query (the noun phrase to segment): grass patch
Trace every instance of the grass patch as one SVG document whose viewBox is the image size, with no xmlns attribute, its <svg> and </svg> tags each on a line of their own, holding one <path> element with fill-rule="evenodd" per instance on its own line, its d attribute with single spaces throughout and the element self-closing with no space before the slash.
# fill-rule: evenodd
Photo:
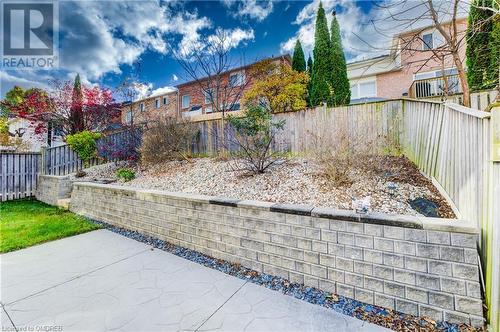
<svg viewBox="0 0 500 332">
<path fill-rule="evenodd" d="M 3 253 L 20 249 L 45 242 L 70 236 L 94 230 L 100 228 L 86 219 L 73 213 L 35 200 L 24 199 L 0 203 L 0 252 Z"/>
</svg>

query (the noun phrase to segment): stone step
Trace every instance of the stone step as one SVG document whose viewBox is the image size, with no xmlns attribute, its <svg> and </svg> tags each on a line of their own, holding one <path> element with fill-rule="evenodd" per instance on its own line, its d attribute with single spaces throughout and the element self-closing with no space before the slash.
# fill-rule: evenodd
<svg viewBox="0 0 500 332">
<path fill-rule="evenodd" d="M 57 202 L 57 206 L 63 209 L 68 210 L 69 210 L 69 206 L 71 201 L 71 198 L 66 198 L 62 199 L 58 199 Z"/>
</svg>

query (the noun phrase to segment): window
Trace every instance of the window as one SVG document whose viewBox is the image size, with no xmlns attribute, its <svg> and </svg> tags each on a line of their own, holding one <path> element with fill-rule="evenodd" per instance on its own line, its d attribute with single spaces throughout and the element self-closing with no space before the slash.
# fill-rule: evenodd
<svg viewBox="0 0 500 332">
<path fill-rule="evenodd" d="M 374 81 L 369 82 L 359 83 L 359 95 L 362 97 L 375 97 L 376 95 L 376 84 L 377 83 Z"/>
<path fill-rule="evenodd" d="M 442 73 L 441 69 L 436 71 L 423 72 L 415 73 L 414 76 L 414 80 L 430 79 L 431 78 L 442 77 Z M 448 76 L 459 74 L 456 68 L 450 68 L 444 70 L 445 75 Z"/>
<path fill-rule="evenodd" d="M 350 86 L 351 96 L 352 101 L 353 99 L 357 99 L 359 98 L 358 95 L 358 85 L 356 84 L 354 84 Z"/>
<path fill-rule="evenodd" d="M 423 48 L 421 49 L 426 50 L 430 50 L 434 48 L 433 41 L 433 35 L 432 33 L 422 34 Z"/>
<path fill-rule="evenodd" d="M 234 103 L 231 108 L 231 111 L 236 111 L 241 109 L 241 106 L 239 101 L 235 103 Z"/>
<path fill-rule="evenodd" d="M 351 92 L 351 100 L 363 98 L 374 97 L 378 96 L 377 95 L 376 83 L 375 79 L 370 81 L 364 81 L 357 83 L 355 83 L 351 84 L 350 88 Z"/>
<path fill-rule="evenodd" d="M 140 103 L 140 111 L 143 112 L 144 110 L 144 103 Z"/>
<path fill-rule="evenodd" d="M 182 102 L 181 106 L 184 110 L 184 108 L 188 108 L 190 105 L 190 96 L 188 95 L 183 95 L 182 98 Z"/>
<path fill-rule="evenodd" d="M 132 111 L 128 111 L 126 114 L 125 118 L 125 122 L 128 124 L 130 124 L 132 121 L 132 113 L 133 115 Z"/>
<path fill-rule="evenodd" d="M 229 81 L 229 85 L 232 87 L 243 85 L 245 80 L 245 76 L 243 72 L 240 72 L 236 73 L 230 74 Z"/>
<path fill-rule="evenodd" d="M 155 102 L 155 107 L 158 108 L 160 107 L 160 99 L 156 99 Z"/>
<path fill-rule="evenodd" d="M 169 104 L 168 103 L 168 96 L 164 96 L 163 99 L 163 105 Z"/>
<path fill-rule="evenodd" d="M 214 112 L 213 111 L 213 110 L 211 106 L 207 106 L 209 107 L 205 107 L 205 112 L 206 114 Z"/>
<path fill-rule="evenodd" d="M 214 90 L 210 89 L 208 89 L 204 91 L 205 104 L 210 104 L 212 101 L 213 95 L 212 97 L 213 92 L 212 91 Z"/>
</svg>

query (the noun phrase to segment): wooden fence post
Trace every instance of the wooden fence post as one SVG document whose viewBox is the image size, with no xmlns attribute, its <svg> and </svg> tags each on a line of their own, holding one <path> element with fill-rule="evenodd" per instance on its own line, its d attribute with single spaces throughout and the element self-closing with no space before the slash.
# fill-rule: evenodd
<svg viewBox="0 0 500 332">
<path fill-rule="evenodd" d="M 488 318 L 491 329 L 496 332 L 500 332 L 500 203 L 500 109 L 500 103 L 498 102 L 491 108 L 491 166 L 490 201 L 490 209 L 489 224 L 487 228 L 486 269 L 486 303 L 488 307 Z"/>
<path fill-rule="evenodd" d="M 43 175 L 45 174 L 46 164 L 46 147 L 41 147 L 40 152 L 41 153 L 39 163 L 39 173 Z"/>
</svg>

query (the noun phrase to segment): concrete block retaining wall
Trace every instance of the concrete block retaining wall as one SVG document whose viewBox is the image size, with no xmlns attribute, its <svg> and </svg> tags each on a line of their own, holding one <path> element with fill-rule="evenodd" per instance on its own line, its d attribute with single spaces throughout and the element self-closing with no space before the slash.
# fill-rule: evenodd
<svg viewBox="0 0 500 332">
<path fill-rule="evenodd" d="M 66 199 L 71 197 L 72 186 L 72 182 L 68 176 L 41 175 L 38 175 L 38 182 L 36 191 L 35 195 L 37 199 L 48 204 L 54 205 L 58 205 L 58 201 L 61 199 Z"/>
<path fill-rule="evenodd" d="M 465 222 L 380 214 L 358 215 L 352 212 L 293 205 L 283 205 L 263 202 L 231 200 L 188 194 L 149 190 L 139 190 L 128 187 L 86 183 L 74 183 L 70 209 L 78 214 L 157 237 L 177 245 L 189 248 L 214 257 L 238 263 L 253 269 L 359 300 L 415 315 L 428 316 L 434 319 L 483 325 L 483 315 L 477 254 L 478 231 Z"/>
</svg>

